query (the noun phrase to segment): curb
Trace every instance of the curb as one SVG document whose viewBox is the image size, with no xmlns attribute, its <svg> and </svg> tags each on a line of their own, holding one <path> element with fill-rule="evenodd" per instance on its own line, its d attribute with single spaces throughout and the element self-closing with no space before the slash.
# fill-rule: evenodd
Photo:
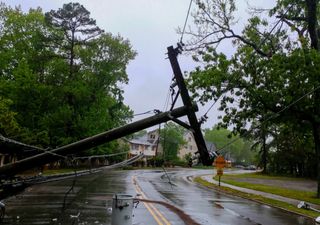
<svg viewBox="0 0 320 225">
<path fill-rule="evenodd" d="M 221 192 L 227 195 L 233 195 L 222 189 L 218 188 L 218 185 L 214 183 L 208 181 L 202 178 L 205 175 L 201 175 L 201 176 L 192 177 L 193 182 L 194 182 L 201 186 Z M 308 215 L 303 214 L 293 211 L 277 206 L 254 199 L 247 197 L 234 194 L 236 196 L 245 199 L 262 204 L 275 208 L 283 210 L 283 211 L 295 214 L 301 216 L 311 219 L 315 221 L 315 218 Z M 194 181 L 194 177 L 195 179 L 196 177 L 200 178 L 200 179 L 209 183 L 215 186 L 210 187 L 206 186 Z M 230 189 L 235 190 L 244 194 L 255 195 L 255 194 L 245 192 L 230 188 L 230 187 L 225 186 L 225 188 L 229 188 Z M 286 203 L 285 201 L 281 201 L 276 199 L 275 200 Z M 273 198 L 270 198 L 265 197 L 263 198 L 271 199 Z M 291 204 L 289 203 L 287 203 L 287 204 Z M 222 181 L 221 183 L 223 184 Z"/>
</svg>

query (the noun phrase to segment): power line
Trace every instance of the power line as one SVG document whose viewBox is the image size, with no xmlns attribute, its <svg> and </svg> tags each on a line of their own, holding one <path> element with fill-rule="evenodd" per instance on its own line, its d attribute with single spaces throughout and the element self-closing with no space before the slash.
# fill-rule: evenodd
<svg viewBox="0 0 320 225">
<path fill-rule="evenodd" d="M 170 89 L 169 87 L 167 94 L 163 109 L 163 111 L 167 111 L 168 105 L 169 105 L 170 93 Z"/>
<path fill-rule="evenodd" d="M 192 3 L 193 0 L 190 0 L 189 6 L 186 17 L 183 29 L 181 34 L 180 43 L 182 43 L 183 37 L 187 23 L 190 12 L 191 7 Z"/>
<path fill-rule="evenodd" d="M 139 116 L 147 114 L 149 114 L 153 113 L 154 110 L 150 110 L 145 112 L 134 114 L 133 117 Z"/>
<path fill-rule="evenodd" d="M 163 111 L 167 111 L 169 104 L 172 87 L 171 84 L 174 79 L 174 76 L 173 76 L 170 81 L 170 82 L 166 98 L 163 109 Z"/>
<path fill-rule="evenodd" d="M 106 158 L 108 157 L 120 155 L 129 153 L 129 151 L 125 151 L 123 152 L 115 153 L 103 155 L 94 155 L 90 156 L 76 157 L 73 159 L 84 159 L 95 158 L 99 158 L 103 157 Z"/>
<path fill-rule="evenodd" d="M 217 100 L 212 103 L 212 104 L 209 108 L 204 115 L 204 117 L 207 117 L 207 115 L 213 107 L 219 100 L 223 95 L 221 95 L 216 99 Z"/>
<path fill-rule="evenodd" d="M 293 6 L 292 4 L 286 11 L 279 19 L 269 32 L 264 37 L 261 41 L 259 45 L 258 44 L 257 48 L 260 48 L 264 43 L 267 39 L 272 33 L 275 29 L 280 23 L 281 21 L 282 23 L 282 20 Z M 279 33 L 282 27 L 282 25 L 281 25 L 279 30 L 276 32 Z M 251 57 L 254 55 L 249 56 Z"/>
<path fill-rule="evenodd" d="M 150 110 L 142 113 L 134 114 L 133 117 L 138 116 L 149 114 L 156 114 L 160 112 L 160 110 L 156 109 L 152 109 L 154 110 Z"/>
</svg>

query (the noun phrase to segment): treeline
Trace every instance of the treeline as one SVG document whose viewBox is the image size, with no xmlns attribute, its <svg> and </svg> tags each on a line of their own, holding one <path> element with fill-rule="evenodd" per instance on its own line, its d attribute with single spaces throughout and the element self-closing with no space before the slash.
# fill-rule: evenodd
<svg viewBox="0 0 320 225">
<path fill-rule="evenodd" d="M 45 13 L 39 8 L 23 12 L 20 7 L 12 8 L 0 3 L 0 134 L 7 137 L 29 144 L 47 148 L 53 148 L 64 145 L 126 123 L 132 117 L 132 112 L 123 102 L 123 91 L 120 86 L 128 82 L 126 67 L 129 61 L 134 59 L 136 52 L 132 50 L 129 41 L 104 31 L 97 26 L 95 20 L 90 17 L 90 12 L 81 5 L 77 3 L 64 4 L 62 8 Z M 90 154 L 105 153 L 114 151 L 119 143 L 114 142 L 89 151 Z"/>
<path fill-rule="evenodd" d="M 205 140 L 214 143 L 216 149 L 219 154 L 223 155 L 226 160 L 232 160 L 232 166 L 241 165 L 243 166 L 256 165 L 258 164 L 258 159 L 257 150 L 253 147 L 255 143 L 251 140 L 245 139 L 238 136 L 234 136 L 230 135 L 231 131 L 227 129 L 221 128 L 217 126 L 212 128 L 204 130 L 204 136 Z"/>
</svg>

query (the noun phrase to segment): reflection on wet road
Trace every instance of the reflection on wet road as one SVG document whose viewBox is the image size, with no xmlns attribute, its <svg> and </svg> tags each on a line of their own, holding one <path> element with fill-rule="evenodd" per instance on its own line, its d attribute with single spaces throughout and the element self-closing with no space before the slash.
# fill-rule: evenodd
<svg viewBox="0 0 320 225">
<path fill-rule="evenodd" d="M 264 205 L 240 198 L 221 194 L 209 189 L 197 186 L 190 181 L 187 177 L 203 174 L 214 173 L 211 171 L 188 170 L 169 171 L 170 178 L 172 185 L 168 182 L 168 177 L 163 173 L 156 173 L 146 172 L 139 176 L 142 184 L 145 183 L 146 188 L 152 197 L 153 196 L 158 197 L 174 203 L 201 224 L 228 225 L 242 225 L 261 224 L 266 225 L 270 224 L 275 225 L 310 225 L 315 223 L 312 220 Z"/>
<path fill-rule="evenodd" d="M 116 172 L 105 175 L 97 174 L 88 176 L 78 177 L 74 187 L 67 196 L 64 204 L 65 195 L 72 185 L 73 179 L 64 180 L 55 182 L 38 185 L 29 188 L 24 192 L 16 197 L 12 197 L 6 200 L 6 216 L 4 220 L 4 224 L 26 224 L 30 225 L 37 224 L 111 224 L 111 216 L 106 216 L 108 207 L 111 207 L 111 201 L 114 190 L 121 192 L 126 192 L 126 188 L 125 180 L 127 176 L 126 173 L 120 173 Z"/>
<path fill-rule="evenodd" d="M 184 211 L 200 224 L 209 225 L 255 225 L 259 224 L 266 225 L 309 225 L 314 224 L 312 220 L 250 201 L 217 193 L 212 190 L 201 187 L 191 182 L 189 178 L 196 175 L 214 173 L 210 171 L 196 170 L 190 169 L 184 170 L 180 169 L 167 172 L 172 184 L 168 183 L 168 178 L 164 172 L 160 170 L 114 171 L 108 171 L 88 176 L 78 177 L 74 186 L 64 202 L 65 195 L 72 185 L 73 179 L 59 181 L 33 186 L 17 196 L 6 199 L 6 215 L 3 224 L 25 224 L 29 225 L 44 224 L 76 224 L 80 225 L 90 224 L 107 225 L 111 224 L 111 217 L 109 209 L 112 205 L 112 197 L 114 193 L 126 193 L 134 196 L 139 193 L 144 197 L 152 200 L 165 201 L 178 207 Z M 134 210 L 134 225 L 183 225 L 184 223 L 177 215 L 163 206 L 155 204 L 145 205 L 141 203 Z M 137 184 L 132 180 L 134 176 Z"/>
</svg>

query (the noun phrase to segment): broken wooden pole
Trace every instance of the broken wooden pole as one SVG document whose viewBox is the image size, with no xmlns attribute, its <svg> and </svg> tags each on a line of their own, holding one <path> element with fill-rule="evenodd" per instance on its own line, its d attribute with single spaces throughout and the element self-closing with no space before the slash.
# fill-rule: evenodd
<svg viewBox="0 0 320 225">
<path fill-rule="evenodd" d="M 180 93 L 184 106 L 187 106 L 189 110 L 187 114 L 188 119 L 190 124 L 191 130 L 194 136 L 195 141 L 199 152 L 200 154 L 201 162 L 205 165 L 210 166 L 208 165 L 212 165 L 213 160 L 210 156 L 205 143 L 200 126 L 200 124 L 197 119 L 195 112 L 190 106 L 193 104 L 192 102 L 185 84 L 183 76 L 177 59 L 177 55 L 178 55 L 180 50 L 178 45 L 177 49 L 172 47 L 174 46 L 171 46 L 167 48 L 168 51 L 168 55 L 171 65 L 175 78 L 175 79 L 180 91 Z"/>
</svg>

